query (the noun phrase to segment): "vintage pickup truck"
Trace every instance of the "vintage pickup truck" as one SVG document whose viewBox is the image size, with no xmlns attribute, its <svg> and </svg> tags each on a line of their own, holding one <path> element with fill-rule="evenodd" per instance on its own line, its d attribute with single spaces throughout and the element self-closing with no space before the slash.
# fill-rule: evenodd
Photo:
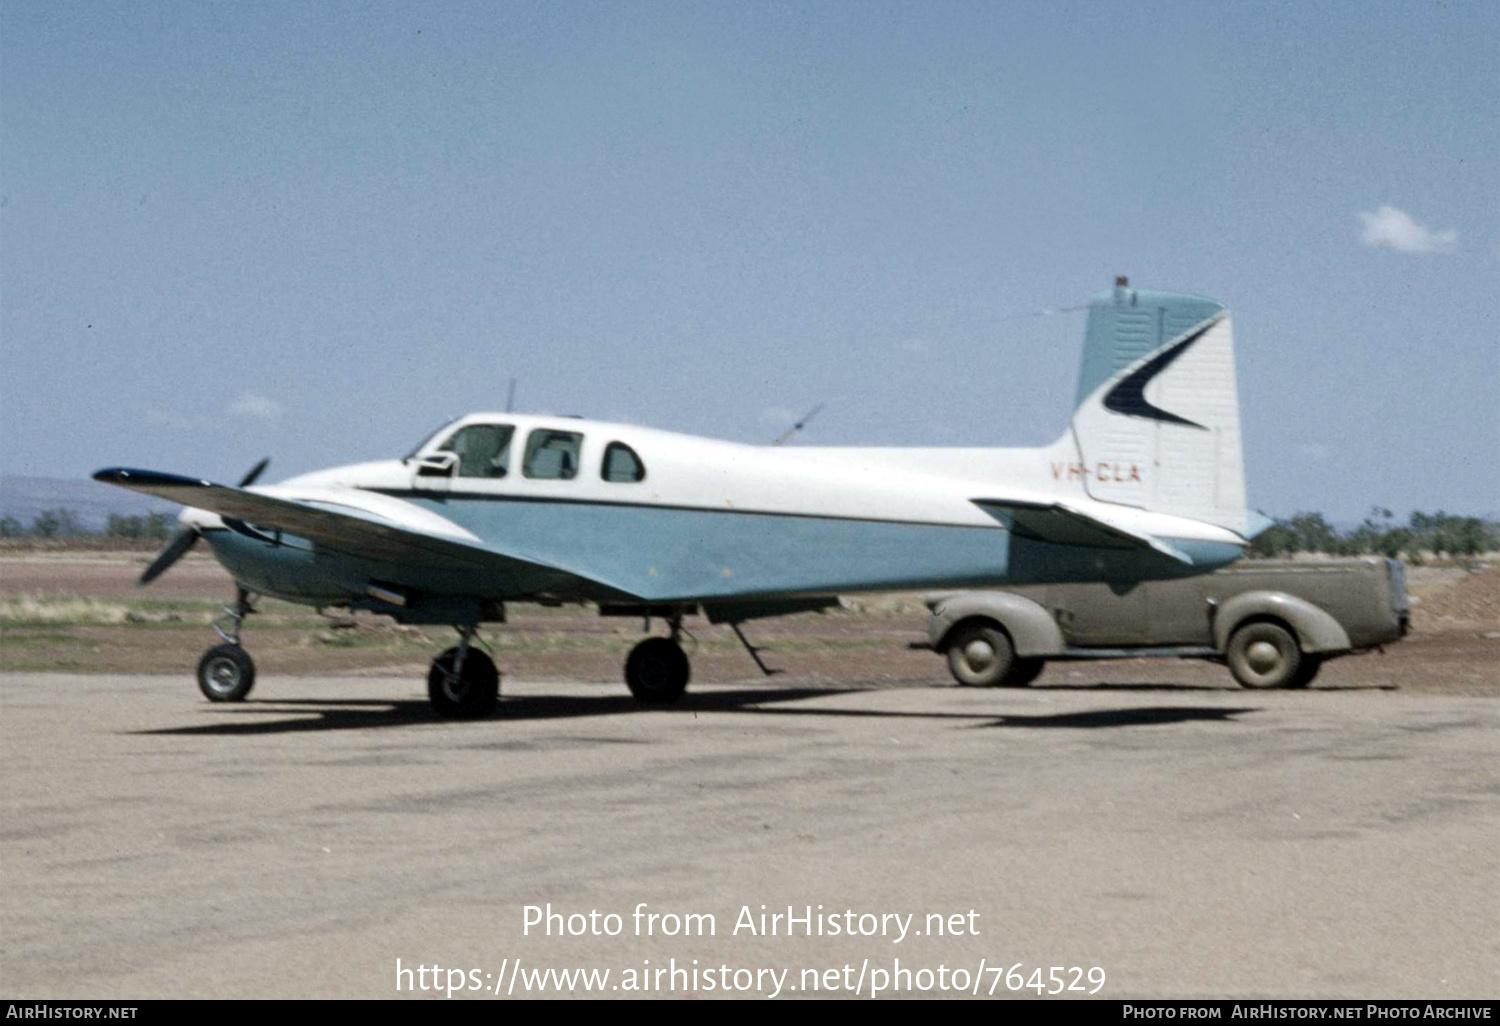
<svg viewBox="0 0 1500 1026">
<path fill-rule="evenodd" d="M 1200 658 L 1224 662 L 1240 685 L 1251 688 L 1306 687 L 1327 659 L 1397 641 L 1409 630 L 1409 606 L 1402 563 L 1392 559 L 1361 558 L 1320 561 L 1245 561 L 1209 575 L 1141 584 L 1119 592 L 1104 584 L 1044 585 L 928 596 L 931 615 L 926 646 L 946 656 L 951 673 L 960 684 L 979 686 L 1023 686 L 1038 677 L 1048 660 L 1162 657 Z"/>
</svg>

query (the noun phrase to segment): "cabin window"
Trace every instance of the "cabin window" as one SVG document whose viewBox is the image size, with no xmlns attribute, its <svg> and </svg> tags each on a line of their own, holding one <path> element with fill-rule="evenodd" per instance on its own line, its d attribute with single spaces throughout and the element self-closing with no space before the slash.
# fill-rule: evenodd
<svg viewBox="0 0 1500 1026">
<path fill-rule="evenodd" d="M 438 450 L 452 452 L 458 456 L 457 476 L 477 478 L 504 478 L 509 470 L 509 451 L 514 429 L 511 425 L 472 424 L 459 429 Z"/>
<path fill-rule="evenodd" d="M 619 442 L 612 442 L 606 448 L 601 469 L 601 477 L 608 482 L 639 482 L 645 478 L 645 468 L 637 454 L 628 446 Z"/>
<path fill-rule="evenodd" d="M 523 473 L 526 478 L 547 479 L 573 479 L 576 475 L 583 434 L 549 429 L 535 429 L 528 437 L 523 465 Z"/>
</svg>

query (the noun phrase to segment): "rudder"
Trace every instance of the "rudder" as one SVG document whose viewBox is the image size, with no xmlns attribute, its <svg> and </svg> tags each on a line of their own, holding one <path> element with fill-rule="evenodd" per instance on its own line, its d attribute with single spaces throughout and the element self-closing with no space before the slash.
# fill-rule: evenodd
<svg viewBox="0 0 1500 1026">
<path fill-rule="evenodd" d="M 1074 415 L 1070 427 L 1088 494 L 1095 499 L 1206 521 L 1247 536 L 1252 518 L 1247 514 L 1231 321 L 1225 305 L 1201 296 L 1131 289 L 1121 281 L 1114 290 L 1092 298 Z"/>
</svg>

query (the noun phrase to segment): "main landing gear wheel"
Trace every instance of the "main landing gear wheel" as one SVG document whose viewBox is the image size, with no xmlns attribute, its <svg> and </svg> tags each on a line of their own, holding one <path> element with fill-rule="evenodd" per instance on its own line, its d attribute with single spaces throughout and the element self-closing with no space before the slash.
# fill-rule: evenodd
<svg viewBox="0 0 1500 1026">
<path fill-rule="evenodd" d="M 433 710 L 440 716 L 447 718 L 471 718 L 485 715 L 493 711 L 499 696 L 499 674 L 492 660 L 483 652 L 471 648 L 464 654 L 460 673 L 455 674 L 453 670 L 460 654 L 460 647 L 456 646 L 447 650 L 433 660 L 428 674 L 428 693 Z"/>
<path fill-rule="evenodd" d="M 1258 689 L 1281 688 L 1305 686 L 1311 679 L 1310 674 L 1304 682 L 1301 677 L 1304 659 L 1296 638 L 1286 629 L 1275 623 L 1260 621 L 1241 626 L 1231 636 L 1224 657 L 1234 678 L 1242 687 Z"/>
<path fill-rule="evenodd" d="M 197 667 L 197 678 L 200 689 L 206 698 L 213 702 L 235 702 L 243 700 L 252 688 L 255 681 L 255 666 L 247 652 L 237 644 L 226 644 L 212 647 L 204 653 Z"/>
<path fill-rule="evenodd" d="M 676 641 L 662 637 L 651 637 L 640 642 L 631 650 L 625 665 L 625 680 L 631 692 L 638 701 L 651 704 L 664 704 L 674 702 L 681 698 L 690 680 L 690 666 L 687 656 Z"/>
</svg>

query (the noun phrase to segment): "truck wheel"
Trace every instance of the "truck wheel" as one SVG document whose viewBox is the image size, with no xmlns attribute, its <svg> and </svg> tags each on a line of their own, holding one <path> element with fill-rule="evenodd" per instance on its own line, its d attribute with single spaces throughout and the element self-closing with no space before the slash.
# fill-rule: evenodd
<svg viewBox="0 0 1500 1026">
<path fill-rule="evenodd" d="M 1017 657 L 1013 661 L 1010 671 L 1002 682 L 1002 686 L 1021 687 L 1031 684 L 1045 669 L 1045 660 L 1038 658 L 1023 658 Z"/>
<path fill-rule="evenodd" d="M 1230 638 L 1224 657 L 1236 681 L 1243 687 L 1257 689 L 1295 687 L 1302 668 L 1303 657 L 1295 637 L 1281 625 L 1265 621 L 1257 621 L 1239 627 Z"/>
<path fill-rule="evenodd" d="M 1006 678 L 1016 660 L 1010 640 L 1003 630 L 987 622 L 975 621 L 959 626 L 951 636 L 946 651 L 950 672 L 958 683 L 965 686 L 988 687 L 1007 683 Z"/>
<path fill-rule="evenodd" d="M 1307 688 L 1321 669 L 1322 659 L 1316 654 L 1303 654 L 1301 665 L 1295 678 L 1287 686 L 1291 688 Z"/>
</svg>

